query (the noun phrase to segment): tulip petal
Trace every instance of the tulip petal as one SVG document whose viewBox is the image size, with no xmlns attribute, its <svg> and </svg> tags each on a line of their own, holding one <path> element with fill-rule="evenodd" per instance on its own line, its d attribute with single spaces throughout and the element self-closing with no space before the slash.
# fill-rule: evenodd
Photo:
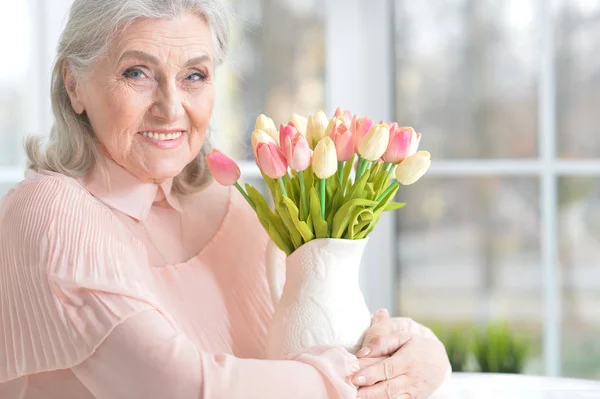
<svg viewBox="0 0 600 399">
<path fill-rule="evenodd" d="M 230 158 L 223 153 L 215 149 L 211 153 L 207 154 L 205 158 L 208 167 L 215 180 L 220 184 L 224 186 L 230 186 L 235 184 L 240 179 L 240 170 L 237 164 Z"/>
<path fill-rule="evenodd" d="M 312 162 L 313 171 L 318 178 L 322 179 L 326 179 L 334 175 L 337 171 L 337 156 L 335 146 L 331 138 L 327 136 L 319 141 L 314 151 Z"/>
<path fill-rule="evenodd" d="M 403 160 L 398 166 L 396 170 L 396 179 L 403 185 L 409 185 L 414 183 L 420 179 L 427 171 L 431 164 L 430 155 L 428 151 L 420 151 Z"/>
<path fill-rule="evenodd" d="M 286 174 L 288 166 L 285 157 L 277 145 L 273 143 L 259 143 L 257 147 L 257 163 L 260 169 L 269 177 L 275 179 L 280 178 Z"/>
</svg>

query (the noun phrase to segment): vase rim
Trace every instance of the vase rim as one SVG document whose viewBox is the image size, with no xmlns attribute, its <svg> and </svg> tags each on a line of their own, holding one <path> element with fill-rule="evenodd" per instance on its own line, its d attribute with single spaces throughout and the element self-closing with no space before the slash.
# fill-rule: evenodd
<svg viewBox="0 0 600 399">
<path fill-rule="evenodd" d="M 328 242 L 333 242 L 337 245 L 342 246 L 357 245 L 361 244 L 362 245 L 366 245 L 370 237 L 364 237 L 366 238 L 356 240 L 339 238 L 319 238 L 311 240 L 303 244 L 292 252 L 288 257 L 288 258 L 293 256 L 299 252 L 305 251 L 307 246 L 310 244 L 316 245 L 316 244 Z"/>
</svg>

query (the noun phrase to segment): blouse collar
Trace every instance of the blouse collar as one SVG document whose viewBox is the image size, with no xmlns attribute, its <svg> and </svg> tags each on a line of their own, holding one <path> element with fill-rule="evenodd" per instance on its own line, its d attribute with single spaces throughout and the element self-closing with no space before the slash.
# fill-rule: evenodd
<svg viewBox="0 0 600 399">
<path fill-rule="evenodd" d="M 169 206 L 178 211 L 183 212 L 176 193 L 172 191 L 173 179 L 169 179 L 159 184 L 140 181 L 139 179 L 111 159 L 105 157 L 96 164 L 83 180 L 83 184 L 91 194 L 110 207 L 140 221 L 145 221 L 153 204 L 165 199 Z"/>
</svg>

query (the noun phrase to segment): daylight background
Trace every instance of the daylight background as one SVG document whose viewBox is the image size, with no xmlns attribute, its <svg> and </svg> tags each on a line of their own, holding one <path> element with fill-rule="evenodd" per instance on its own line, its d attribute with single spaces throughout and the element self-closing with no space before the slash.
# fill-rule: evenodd
<svg viewBox="0 0 600 399">
<path fill-rule="evenodd" d="M 236 14 L 233 24 L 230 60 L 218 72 L 218 102 L 213 123 L 217 144 L 241 161 L 250 161 L 249 138 L 257 114 L 263 112 L 282 123 L 294 112 L 305 114 L 322 108 L 331 114 L 337 105 L 379 119 L 394 120 L 423 132 L 422 148 L 431 151 L 435 166 L 419 184 L 401 189 L 397 196 L 409 206 L 382 221 L 370 243 L 363 270 L 363 286 L 370 306 L 386 308 L 432 326 L 479 326 L 491 320 L 505 320 L 516 333 L 530 338 L 530 350 L 525 372 L 600 379 L 600 56 L 600 0 L 394 0 L 229 0 Z M 69 6 L 70 0 L 0 0 L 0 196 L 24 177 L 23 138 L 29 134 L 47 135 L 52 123 L 49 102 L 49 78 L 56 42 Z M 245 180 L 257 183 L 253 162 L 244 162 Z"/>
</svg>

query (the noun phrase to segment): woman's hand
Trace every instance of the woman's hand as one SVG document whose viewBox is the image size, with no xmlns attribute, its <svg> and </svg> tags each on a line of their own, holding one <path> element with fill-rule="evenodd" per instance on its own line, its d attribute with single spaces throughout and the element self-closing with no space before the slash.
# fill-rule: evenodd
<svg viewBox="0 0 600 399">
<path fill-rule="evenodd" d="M 449 361 L 444 346 L 432 333 L 426 334 L 419 334 L 409 328 L 406 332 L 400 328 L 399 324 L 406 324 L 407 319 L 391 319 L 387 311 L 383 310 L 376 313 L 363 341 L 363 348 L 356 354 L 360 358 L 361 370 L 354 375 L 353 382 L 359 388 L 358 393 L 360 399 L 422 399 L 428 397 L 441 385 L 450 369 Z"/>
</svg>

